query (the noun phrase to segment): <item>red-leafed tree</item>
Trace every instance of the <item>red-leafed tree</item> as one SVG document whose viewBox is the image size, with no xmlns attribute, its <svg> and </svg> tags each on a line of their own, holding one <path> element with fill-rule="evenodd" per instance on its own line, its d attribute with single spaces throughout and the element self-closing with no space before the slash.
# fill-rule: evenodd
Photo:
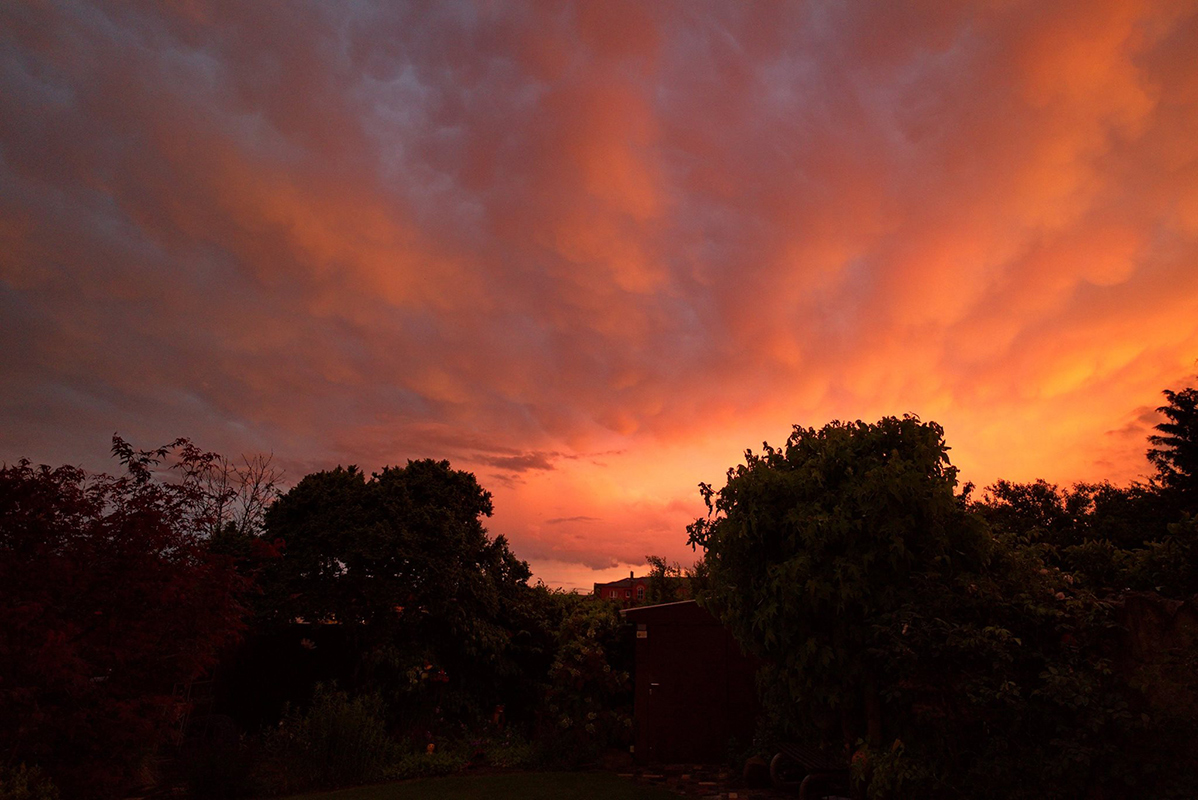
<svg viewBox="0 0 1198 800">
<path fill-rule="evenodd" d="M 201 676 L 213 664 L 219 650 L 239 635 L 243 610 L 240 599 L 248 581 L 234 570 L 231 558 L 214 553 L 206 544 L 213 525 L 206 510 L 211 504 L 195 474 L 211 457 L 182 440 L 154 451 L 137 451 L 115 437 L 113 451 L 127 468 L 126 476 L 89 475 L 76 467 L 36 467 L 25 461 L 0 468 L 0 760 L 38 764 L 70 797 L 111 796 L 134 780 L 141 764 L 177 725 L 182 708 L 173 698 L 176 688 Z M 180 469 L 167 480 L 158 480 L 155 468 L 170 456 Z"/>
</svg>

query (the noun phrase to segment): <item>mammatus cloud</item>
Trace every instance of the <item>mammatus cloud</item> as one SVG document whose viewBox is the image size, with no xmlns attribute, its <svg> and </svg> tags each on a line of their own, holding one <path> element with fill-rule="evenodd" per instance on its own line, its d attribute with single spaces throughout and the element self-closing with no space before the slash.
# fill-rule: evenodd
<svg viewBox="0 0 1198 800">
<path fill-rule="evenodd" d="M 746 446 L 783 440 L 792 425 L 911 412 L 943 423 L 965 479 L 1131 479 L 1147 470 L 1142 455 L 1160 390 L 1192 376 L 1198 349 L 1198 12 L 1195 2 L 955 3 L 637 3 L 249 4 L 196 1 L 169 4 L 9 3 L 0 8 L 0 375 L 0 456 L 102 466 L 111 429 L 150 445 L 184 434 L 223 452 L 274 451 L 292 476 L 340 462 L 374 468 L 416 457 L 450 458 L 496 492 L 495 528 L 531 561 L 609 568 L 657 552 L 686 560 L 684 523 L 703 512 L 694 485 L 717 480 Z"/>
<path fill-rule="evenodd" d="M 555 452 L 537 451 L 532 451 L 525 453 L 514 453 L 510 455 L 487 455 L 481 454 L 475 455 L 473 461 L 513 473 L 519 473 L 531 470 L 542 470 L 546 471 L 555 469 L 556 462 L 561 459 L 577 459 L 578 455 Z"/>
</svg>

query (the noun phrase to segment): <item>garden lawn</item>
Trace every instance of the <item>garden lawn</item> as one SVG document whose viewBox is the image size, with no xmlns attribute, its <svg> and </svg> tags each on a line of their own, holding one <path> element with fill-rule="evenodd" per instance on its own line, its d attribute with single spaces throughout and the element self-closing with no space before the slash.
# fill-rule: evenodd
<svg viewBox="0 0 1198 800">
<path fill-rule="evenodd" d="M 481 797 L 490 800 L 558 800 L 563 797 L 572 800 L 677 800 L 677 796 L 661 788 L 637 784 L 609 773 L 597 772 L 540 772 L 446 777 L 415 780 L 294 796 L 286 800 L 474 800 Z"/>
</svg>

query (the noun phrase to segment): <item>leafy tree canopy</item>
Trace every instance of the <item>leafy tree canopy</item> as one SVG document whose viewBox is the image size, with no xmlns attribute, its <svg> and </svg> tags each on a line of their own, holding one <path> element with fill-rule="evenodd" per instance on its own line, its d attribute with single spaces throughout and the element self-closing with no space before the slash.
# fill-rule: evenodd
<svg viewBox="0 0 1198 800">
<path fill-rule="evenodd" d="M 1051 560 L 1066 548 L 1091 543 L 1103 543 L 1114 548 L 1137 548 L 1166 535 L 1168 525 L 1174 518 L 1153 487 L 1138 484 L 1120 488 L 1109 483 L 1078 483 L 1069 489 L 1040 480 L 1028 484 L 999 480 L 987 489 L 982 500 L 973 506 L 991 525 L 996 534 L 1010 536 L 1021 545 L 1046 545 L 1044 552 Z"/>
<path fill-rule="evenodd" d="M 673 602 L 692 598 L 695 581 L 701 580 L 699 574 L 702 568 L 701 563 L 696 563 L 692 569 L 684 569 L 678 561 L 671 562 L 663 556 L 647 555 L 645 561 L 649 567 L 647 589 L 644 600 L 645 604 L 657 604 Z"/>
<path fill-rule="evenodd" d="M 820 430 L 796 426 L 783 449 L 763 445 L 763 453 L 746 452 L 745 463 L 728 472 L 726 486 L 718 491 L 702 487 L 713 515 L 690 526 L 690 542 L 705 549 L 710 583 L 703 600 L 718 611 L 740 641 L 782 669 L 788 681 L 792 700 L 817 698 L 834 706 L 853 701 L 863 684 L 872 680 L 868 654 L 872 622 L 908 599 L 913 571 L 950 573 L 965 566 L 976 567 L 988 558 L 988 539 L 955 493 L 956 478 L 939 425 L 910 416 L 885 418 L 874 424 L 833 422 Z"/>
<path fill-rule="evenodd" d="M 457 687 L 464 680 L 508 669 L 504 656 L 521 626 L 513 619 L 526 609 L 530 568 L 512 554 L 503 535 L 490 538 L 480 519 L 492 513 L 491 494 L 480 487 L 472 474 L 452 469 L 447 461 L 421 460 L 383 470 L 368 478 L 354 466 L 310 474 L 272 505 L 266 515 L 267 537 L 283 540 L 283 554 L 263 579 L 276 622 L 338 623 L 348 627 L 367 660 L 374 658 L 395 674 L 426 674 L 426 663 L 444 671 Z"/>
<path fill-rule="evenodd" d="M 857 750 L 856 769 L 872 797 L 992 797 L 1081 796 L 1089 785 L 1127 775 L 1129 759 L 1116 757 L 1134 737 L 1133 723 L 1100 644 L 1111 627 L 1108 608 L 1065 572 L 1042 561 L 1043 543 L 993 536 L 964 491 L 959 494 L 940 426 L 910 416 L 870 422 L 832 423 L 821 429 L 796 427 L 783 449 L 765 446 L 729 472 L 723 489 L 702 488 L 712 513 L 690 526 L 690 542 L 705 549 L 708 583 L 698 596 L 764 664 L 758 679 L 777 733 Z M 1034 484 L 1025 491 L 1004 489 L 1009 517 L 1028 520 L 1047 537 L 1071 524 L 1070 510 L 1053 487 Z"/>
</svg>

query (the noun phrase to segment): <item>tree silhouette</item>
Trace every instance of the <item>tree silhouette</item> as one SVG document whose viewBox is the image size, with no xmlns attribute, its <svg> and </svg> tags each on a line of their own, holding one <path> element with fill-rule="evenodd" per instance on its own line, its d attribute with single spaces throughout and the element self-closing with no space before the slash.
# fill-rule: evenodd
<svg viewBox="0 0 1198 800">
<path fill-rule="evenodd" d="M 156 481 L 153 467 L 180 447 L 183 461 L 194 454 L 185 439 L 154 451 L 135 451 L 116 438 L 113 451 L 129 469 L 126 476 L 89 475 L 74 467 L 34 467 L 26 460 L 0 470 L 0 749 L 6 759 L 41 765 L 69 797 L 104 797 L 123 791 L 138 768 L 187 711 L 173 696 L 175 688 L 198 678 L 214 663 L 220 650 L 239 636 L 248 580 L 237 574 L 230 559 L 209 550 L 203 498 L 194 483 Z"/>
<path fill-rule="evenodd" d="M 1174 499 L 1180 510 L 1193 513 L 1198 509 L 1198 389 L 1190 387 L 1176 392 L 1167 389 L 1163 393 L 1169 403 L 1157 409 L 1168 420 L 1155 425 L 1158 434 L 1149 436 L 1149 442 L 1155 446 L 1148 450 L 1148 457 L 1157 470 L 1156 480 L 1163 490 Z"/>
<path fill-rule="evenodd" d="M 452 469 L 448 461 L 418 460 L 401 467 L 388 467 L 368 478 L 355 466 L 310 474 L 272 505 L 266 514 L 267 536 L 285 541 L 282 557 L 271 563 L 262 577 L 274 622 L 285 626 L 297 620 L 340 625 L 360 658 L 356 679 L 407 685 L 409 671 L 445 676 L 446 690 L 478 698 L 494 690 L 493 682 L 511 673 L 512 619 L 523 606 L 530 572 L 526 563 L 516 558 L 502 535 L 490 537 L 481 519 L 492 514 L 491 495 L 478 484 L 473 474 Z"/>
</svg>

